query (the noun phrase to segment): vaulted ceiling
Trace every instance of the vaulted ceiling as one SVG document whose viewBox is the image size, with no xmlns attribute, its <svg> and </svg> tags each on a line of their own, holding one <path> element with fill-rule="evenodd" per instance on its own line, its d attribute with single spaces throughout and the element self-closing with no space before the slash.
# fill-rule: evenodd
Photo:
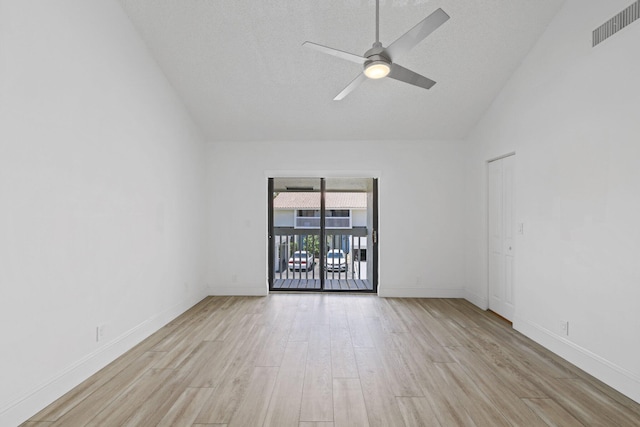
<svg viewBox="0 0 640 427">
<path fill-rule="evenodd" d="M 209 140 L 292 140 L 457 139 L 465 137 L 491 103 L 557 12 L 564 0 L 380 0 L 380 39 L 385 47 L 439 7 L 452 17 L 397 63 L 438 82 L 432 89 L 426 90 L 390 79 L 368 80 L 342 101 L 333 101 L 334 97 L 361 72 L 361 66 L 303 47 L 302 43 L 307 40 L 361 55 L 370 48 L 375 39 L 375 0 L 119 0 L 163 71 Z"/>
</svg>

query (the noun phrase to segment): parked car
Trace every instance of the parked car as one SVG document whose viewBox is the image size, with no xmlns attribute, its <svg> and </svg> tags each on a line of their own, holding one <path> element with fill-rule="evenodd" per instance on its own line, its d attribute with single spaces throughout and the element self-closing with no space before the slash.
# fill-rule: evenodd
<svg viewBox="0 0 640 427">
<path fill-rule="evenodd" d="M 327 253 L 326 260 L 326 271 L 347 271 L 347 262 L 345 253 L 341 250 L 337 249 L 332 249 Z"/>
<path fill-rule="evenodd" d="M 290 271 L 297 270 L 304 270 L 306 271 L 313 268 L 315 264 L 314 256 L 311 252 L 303 251 L 295 251 L 291 257 L 288 262 L 288 267 Z"/>
</svg>

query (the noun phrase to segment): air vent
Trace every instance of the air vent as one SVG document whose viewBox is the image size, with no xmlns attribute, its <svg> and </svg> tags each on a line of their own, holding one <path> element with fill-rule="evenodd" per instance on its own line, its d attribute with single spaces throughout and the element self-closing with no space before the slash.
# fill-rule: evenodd
<svg viewBox="0 0 640 427">
<path fill-rule="evenodd" d="M 592 35 L 594 47 L 611 36 L 627 26 L 636 20 L 640 18 L 640 0 L 638 0 L 593 31 Z"/>
<path fill-rule="evenodd" d="M 289 191 L 295 191 L 304 192 L 312 191 L 315 189 L 312 187 L 304 187 L 290 186 L 286 186 L 286 190 Z"/>
</svg>

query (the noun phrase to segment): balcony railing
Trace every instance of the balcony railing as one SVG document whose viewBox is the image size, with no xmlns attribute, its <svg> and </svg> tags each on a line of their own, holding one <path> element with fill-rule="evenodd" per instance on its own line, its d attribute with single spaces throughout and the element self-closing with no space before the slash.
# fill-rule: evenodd
<svg viewBox="0 0 640 427">
<path fill-rule="evenodd" d="M 273 239 L 274 249 L 273 289 L 320 289 L 322 280 L 326 289 L 355 291 L 354 290 L 372 291 L 371 283 L 367 278 L 367 230 L 363 227 L 357 227 L 348 231 L 336 230 L 326 230 L 324 262 L 321 266 L 319 249 L 320 245 L 320 229 L 296 229 L 289 227 L 275 227 Z M 330 251 L 341 251 L 345 256 L 336 263 L 334 259 L 328 261 L 327 256 Z M 295 251 L 306 251 L 311 255 L 307 257 L 298 254 L 298 258 L 294 257 Z M 349 218 L 332 218 L 346 220 Z M 303 257 L 306 262 L 301 262 Z M 307 220 L 314 217 L 306 217 Z"/>
</svg>

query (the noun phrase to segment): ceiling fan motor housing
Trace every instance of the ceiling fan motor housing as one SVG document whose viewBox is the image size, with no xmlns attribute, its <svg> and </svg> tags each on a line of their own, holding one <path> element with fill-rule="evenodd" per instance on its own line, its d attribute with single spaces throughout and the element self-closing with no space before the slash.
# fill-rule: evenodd
<svg viewBox="0 0 640 427">
<path fill-rule="evenodd" d="M 370 64 L 374 62 L 378 62 L 385 63 L 388 65 L 391 65 L 391 60 L 385 56 L 383 55 L 369 55 L 371 56 L 367 56 L 367 61 L 365 61 L 365 68 Z"/>
<path fill-rule="evenodd" d="M 387 62 L 387 63 L 391 63 L 391 60 L 385 49 L 380 42 L 374 43 L 372 48 L 365 52 L 364 57 L 370 60 L 383 60 Z M 381 57 L 379 58 L 374 58 L 375 57 Z"/>
</svg>

